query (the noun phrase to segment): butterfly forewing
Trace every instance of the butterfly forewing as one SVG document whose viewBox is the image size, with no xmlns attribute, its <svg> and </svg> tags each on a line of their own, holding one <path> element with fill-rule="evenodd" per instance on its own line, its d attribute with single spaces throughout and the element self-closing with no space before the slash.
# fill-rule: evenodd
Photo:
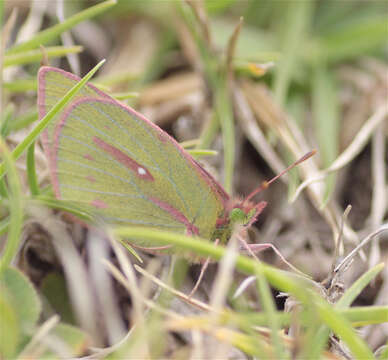
<svg viewBox="0 0 388 360">
<path fill-rule="evenodd" d="M 54 188 L 57 196 L 63 199 L 79 202 L 102 215 L 107 222 L 124 225 L 142 225 L 188 233 L 210 239 L 216 226 L 217 218 L 222 214 L 224 207 L 224 200 L 211 182 L 200 170 L 192 158 L 168 135 L 139 114 L 105 95 L 103 96 L 93 88 L 89 88 L 70 105 L 47 133 L 51 163 L 51 168 Z M 77 78 L 69 77 L 64 73 L 45 70 L 44 80 L 47 103 L 43 102 L 46 111 L 74 84 Z M 63 79 L 60 91 L 51 81 L 59 82 Z"/>
<path fill-rule="evenodd" d="M 42 67 L 39 72 L 38 79 L 39 86 L 38 91 L 38 105 L 39 117 L 42 118 L 76 83 L 79 79 L 78 77 L 70 73 L 68 73 L 60 69 L 49 67 Z M 61 114 L 58 114 L 48 125 L 42 135 L 43 144 L 47 155 L 50 161 L 51 156 L 50 151 L 52 147 L 52 142 L 54 129 L 60 118 Z M 90 96 L 106 98 L 110 97 L 92 85 L 89 84 L 83 87 L 77 94 L 73 100 L 86 96 Z"/>
</svg>

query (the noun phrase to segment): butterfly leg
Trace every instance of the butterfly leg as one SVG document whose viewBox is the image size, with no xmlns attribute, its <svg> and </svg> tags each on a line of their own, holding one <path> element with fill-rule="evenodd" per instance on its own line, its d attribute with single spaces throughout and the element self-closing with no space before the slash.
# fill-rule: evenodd
<svg viewBox="0 0 388 360">
<path fill-rule="evenodd" d="M 240 250 L 248 252 L 251 256 L 258 260 L 256 253 L 260 252 L 268 248 L 271 248 L 279 257 L 283 262 L 293 270 L 298 273 L 304 276 L 305 276 L 305 274 L 299 270 L 284 258 L 284 257 L 278 249 L 274 245 L 270 243 L 258 244 L 248 244 L 240 235 L 239 239 L 242 245 L 240 249 Z"/>
<path fill-rule="evenodd" d="M 192 297 L 197 290 L 201 282 L 207 268 L 210 262 L 211 258 L 209 256 L 203 264 L 201 268 L 200 274 L 195 284 L 195 285 L 188 296 L 190 298 Z M 216 239 L 215 241 L 215 245 L 218 245 L 219 241 L 219 239 Z"/>
</svg>

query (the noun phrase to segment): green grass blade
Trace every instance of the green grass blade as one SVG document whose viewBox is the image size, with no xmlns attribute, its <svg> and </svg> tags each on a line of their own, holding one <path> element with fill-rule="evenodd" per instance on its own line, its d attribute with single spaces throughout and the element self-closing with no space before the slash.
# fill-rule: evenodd
<svg viewBox="0 0 388 360">
<path fill-rule="evenodd" d="M 226 75 L 224 79 L 220 74 L 220 79 L 216 82 L 216 86 L 213 87 L 216 99 L 215 104 L 215 109 L 219 122 L 221 125 L 224 148 L 224 168 L 225 178 L 224 182 L 225 190 L 230 194 L 232 194 L 233 186 L 233 181 L 235 158 L 235 142 L 234 119 L 231 105 L 231 101 L 228 90 Z"/>
<path fill-rule="evenodd" d="M 8 82 L 4 82 L 3 84 L 3 88 L 12 93 L 24 92 L 37 89 L 37 83 L 36 79 L 22 79 L 20 80 L 16 80 Z"/>
<path fill-rule="evenodd" d="M 373 354 L 365 342 L 355 331 L 352 327 L 350 322 L 343 317 L 338 311 L 333 311 L 329 304 L 320 301 L 319 311 L 319 315 L 322 321 L 338 336 L 344 341 L 349 348 L 353 355 L 357 359 L 374 359 Z"/>
<path fill-rule="evenodd" d="M 362 291 L 372 280 L 374 278 L 384 269 L 385 265 L 386 264 L 382 263 L 377 265 L 370 269 L 365 273 L 351 285 L 349 289 L 347 289 L 341 298 L 336 304 L 336 308 L 345 308 L 350 306 L 351 304 Z M 387 320 L 388 322 L 388 317 Z"/>
<path fill-rule="evenodd" d="M 35 204 L 39 206 L 45 206 L 62 211 L 70 213 L 76 216 L 80 219 L 86 222 L 92 222 L 94 218 L 92 214 L 89 213 L 76 204 L 70 201 L 61 200 L 53 199 L 55 198 L 44 196 L 41 191 L 41 195 L 40 195 L 29 201 L 29 204 L 33 205 Z"/>
<path fill-rule="evenodd" d="M 259 294 L 264 312 L 267 317 L 268 324 L 271 330 L 271 335 L 272 343 L 274 347 L 274 353 L 277 359 L 286 359 L 285 350 L 282 344 L 280 337 L 280 324 L 276 315 L 276 309 L 270 289 L 267 281 L 265 277 L 261 271 L 256 272 L 258 294 Z"/>
<path fill-rule="evenodd" d="M 70 89 L 62 99 L 56 103 L 50 111 L 44 116 L 33 130 L 24 138 L 22 142 L 18 144 L 12 153 L 12 159 L 16 160 L 16 159 L 20 157 L 23 152 L 27 150 L 27 149 L 36 139 L 48 124 L 51 119 L 55 117 L 58 113 L 64 109 L 65 107 L 71 100 L 81 89 L 95 73 L 103 64 L 106 60 L 102 60 L 77 83 L 74 87 Z M 5 167 L 3 163 L 0 166 L 0 179 L 5 173 Z"/>
<path fill-rule="evenodd" d="M 23 51 L 34 49 L 46 44 L 57 37 L 62 33 L 72 28 L 79 23 L 83 21 L 87 20 L 100 14 L 105 11 L 112 6 L 116 4 L 116 0 L 108 0 L 91 7 L 76 14 L 70 17 L 64 21 L 38 33 L 31 39 L 20 44 L 18 44 L 10 48 L 6 53 L 6 55 L 14 54 Z"/>
<path fill-rule="evenodd" d="M 10 220 L 9 217 L 6 218 L 0 221 L 0 235 L 3 235 L 8 231 L 9 227 Z"/>
<path fill-rule="evenodd" d="M 135 99 L 139 97 L 139 92 L 124 92 L 120 93 L 115 93 L 110 95 L 117 100 L 121 101 L 129 99 Z"/>
<path fill-rule="evenodd" d="M 36 49 L 8 55 L 4 56 L 3 68 L 11 66 L 22 65 L 36 62 L 40 61 L 47 55 L 48 59 L 52 58 L 61 57 L 70 54 L 80 53 L 84 48 L 81 46 L 63 47 L 65 46 L 55 46 L 46 48 L 44 52 L 40 49 Z"/>
<path fill-rule="evenodd" d="M 0 138 L 0 147 L 3 160 L 3 166 L 7 169 L 8 173 L 9 197 L 9 207 L 10 215 L 9 220 L 7 241 L 0 260 L 0 275 L 11 263 L 17 252 L 20 243 L 23 220 L 23 201 L 20 180 L 11 154 L 7 148 L 5 142 Z"/>
<path fill-rule="evenodd" d="M 374 356 L 366 344 L 354 330 L 349 322 L 342 316 L 340 312 L 335 310 L 311 288 L 311 282 L 299 276 L 275 269 L 271 266 L 261 263 L 240 255 L 236 260 L 236 268 L 246 274 L 255 275 L 258 271 L 262 273 L 270 284 L 280 290 L 291 294 L 297 298 L 304 306 L 308 307 L 315 306 L 317 310 L 317 316 L 340 338 L 346 343 L 355 358 L 372 359 Z M 118 236 L 124 237 L 130 241 L 130 239 L 139 239 L 146 240 L 150 243 L 154 242 L 160 245 L 173 245 L 180 249 L 206 257 L 208 256 L 216 260 L 221 259 L 225 254 L 225 248 L 213 244 L 203 239 L 187 236 L 170 232 L 160 231 L 142 227 L 119 227 L 113 231 Z"/>
<path fill-rule="evenodd" d="M 329 62 L 337 62 L 352 59 L 359 56 L 364 56 L 367 54 L 383 48 L 387 41 L 387 13 L 372 16 L 367 19 L 362 19 L 358 22 L 346 27 L 342 27 L 316 40 L 312 45 L 313 47 L 311 51 L 306 52 L 307 61 L 314 62 L 318 59 L 325 59 Z"/>
<path fill-rule="evenodd" d="M 381 347 L 379 351 L 378 350 L 378 354 L 379 352 L 378 357 L 379 355 L 378 359 L 380 360 L 384 360 L 388 359 L 388 341 L 386 341 L 385 345 Z"/>
<path fill-rule="evenodd" d="M 31 124 L 38 119 L 38 114 L 36 110 L 35 109 L 33 110 L 27 111 L 19 117 L 14 118 L 9 124 L 7 128 L 7 132 L 5 136 L 9 136 L 9 133 L 17 131 L 22 129 L 26 127 Z"/>
<path fill-rule="evenodd" d="M 324 168 L 328 167 L 336 158 L 338 154 L 340 122 L 339 119 L 339 107 L 337 99 L 338 97 L 336 85 L 334 80 L 331 76 L 324 63 L 318 63 L 313 70 L 312 84 L 313 92 L 313 117 L 314 121 L 315 137 L 318 141 L 319 147 L 319 154 Z M 326 179 L 326 188 L 322 206 L 325 205 L 334 189 L 336 179 L 335 174 L 331 174 Z"/>
<path fill-rule="evenodd" d="M 29 147 L 27 151 L 27 177 L 31 195 L 35 196 L 39 194 L 41 192 L 40 191 L 37 179 L 35 165 L 35 142 L 33 142 Z"/>
<path fill-rule="evenodd" d="M 12 123 L 12 119 L 14 115 L 15 109 L 15 105 L 14 107 L 13 103 L 9 103 L 3 111 L 1 115 L 0 130 L 0 136 L 4 138 L 6 137 L 6 135 L 9 131 L 10 124 Z"/>
<path fill-rule="evenodd" d="M 347 309 L 343 314 L 346 319 L 352 322 L 352 325 L 355 327 L 365 326 L 373 324 L 382 324 L 388 322 L 388 306 L 387 305 L 383 306 L 374 306 L 352 307 Z"/>
<path fill-rule="evenodd" d="M 8 189 L 4 178 L 3 178 L 1 179 L 0 180 L 0 196 L 1 196 L 0 198 L 4 198 L 8 198 Z M 2 200 L 4 199 L 0 199 Z"/>
<path fill-rule="evenodd" d="M 218 117 L 213 113 L 209 121 L 206 123 L 204 128 L 201 133 L 198 144 L 197 143 L 196 148 L 209 148 L 211 145 L 220 127 L 220 125 Z"/>
<path fill-rule="evenodd" d="M 190 149 L 186 151 L 192 156 L 196 158 L 207 156 L 215 156 L 219 153 L 218 152 L 214 150 L 204 149 Z"/>
<path fill-rule="evenodd" d="M 278 65 L 275 75 L 274 86 L 274 96 L 279 105 L 283 106 L 286 102 L 287 95 L 289 86 L 292 79 L 297 61 L 300 55 L 299 51 L 305 41 L 305 34 L 310 24 L 314 2 L 312 1 L 296 1 L 283 4 L 280 6 L 286 6 L 286 16 L 284 24 L 282 24 L 282 33 L 283 53 Z"/>
</svg>

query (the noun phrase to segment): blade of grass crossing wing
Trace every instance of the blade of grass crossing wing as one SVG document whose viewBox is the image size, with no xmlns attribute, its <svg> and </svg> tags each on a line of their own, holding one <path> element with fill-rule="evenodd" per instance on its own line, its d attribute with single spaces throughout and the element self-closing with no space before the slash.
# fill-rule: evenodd
<svg viewBox="0 0 388 360">
<path fill-rule="evenodd" d="M 23 141 L 14 149 L 11 155 L 13 160 L 15 160 L 20 157 L 23 152 L 32 144 L 49 123 L 59 112 L 65 108 L 65 107 L 82 88 L 95 73 L 103 64 L 106 60 L 103 60 L 95 66 L 86 76 L 67 92 L 65 96 L 59 101 L 55 105 L 41 120 L 37 125 Z M 6 171 L 4 164 L 3 162 L 0 166 L 0 178 L 3 177 Z"/>
<path fill-rule="evenodd" d="M 30 190 L 31 195 L 36 196 L 34 195 L 38 195 L 40 191 L 36 174 L 35 163 L 35 142 L 29 146 L 29 147 L 27 151 L 27 172 L 28 182 Z"/>
</svg>

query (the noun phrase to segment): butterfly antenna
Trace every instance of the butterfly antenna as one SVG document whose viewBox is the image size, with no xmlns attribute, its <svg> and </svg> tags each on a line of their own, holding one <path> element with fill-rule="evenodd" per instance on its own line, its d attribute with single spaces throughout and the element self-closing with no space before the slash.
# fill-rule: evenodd
<svg viewBox="0 0 388 360">
<path fill-rule="evenodd" d="M 290 170 L 306 160 L 315 155 L 317 151 L 316 150 L 312 150 L 290 165 L 288 167 L 268 181 L 264 181 L 259 187 L 252 192 L 245 198 L 244 203 L 250 200 L 256 195 L 262 191 L 267 188 L 274 182 Z"/>
</svg>

